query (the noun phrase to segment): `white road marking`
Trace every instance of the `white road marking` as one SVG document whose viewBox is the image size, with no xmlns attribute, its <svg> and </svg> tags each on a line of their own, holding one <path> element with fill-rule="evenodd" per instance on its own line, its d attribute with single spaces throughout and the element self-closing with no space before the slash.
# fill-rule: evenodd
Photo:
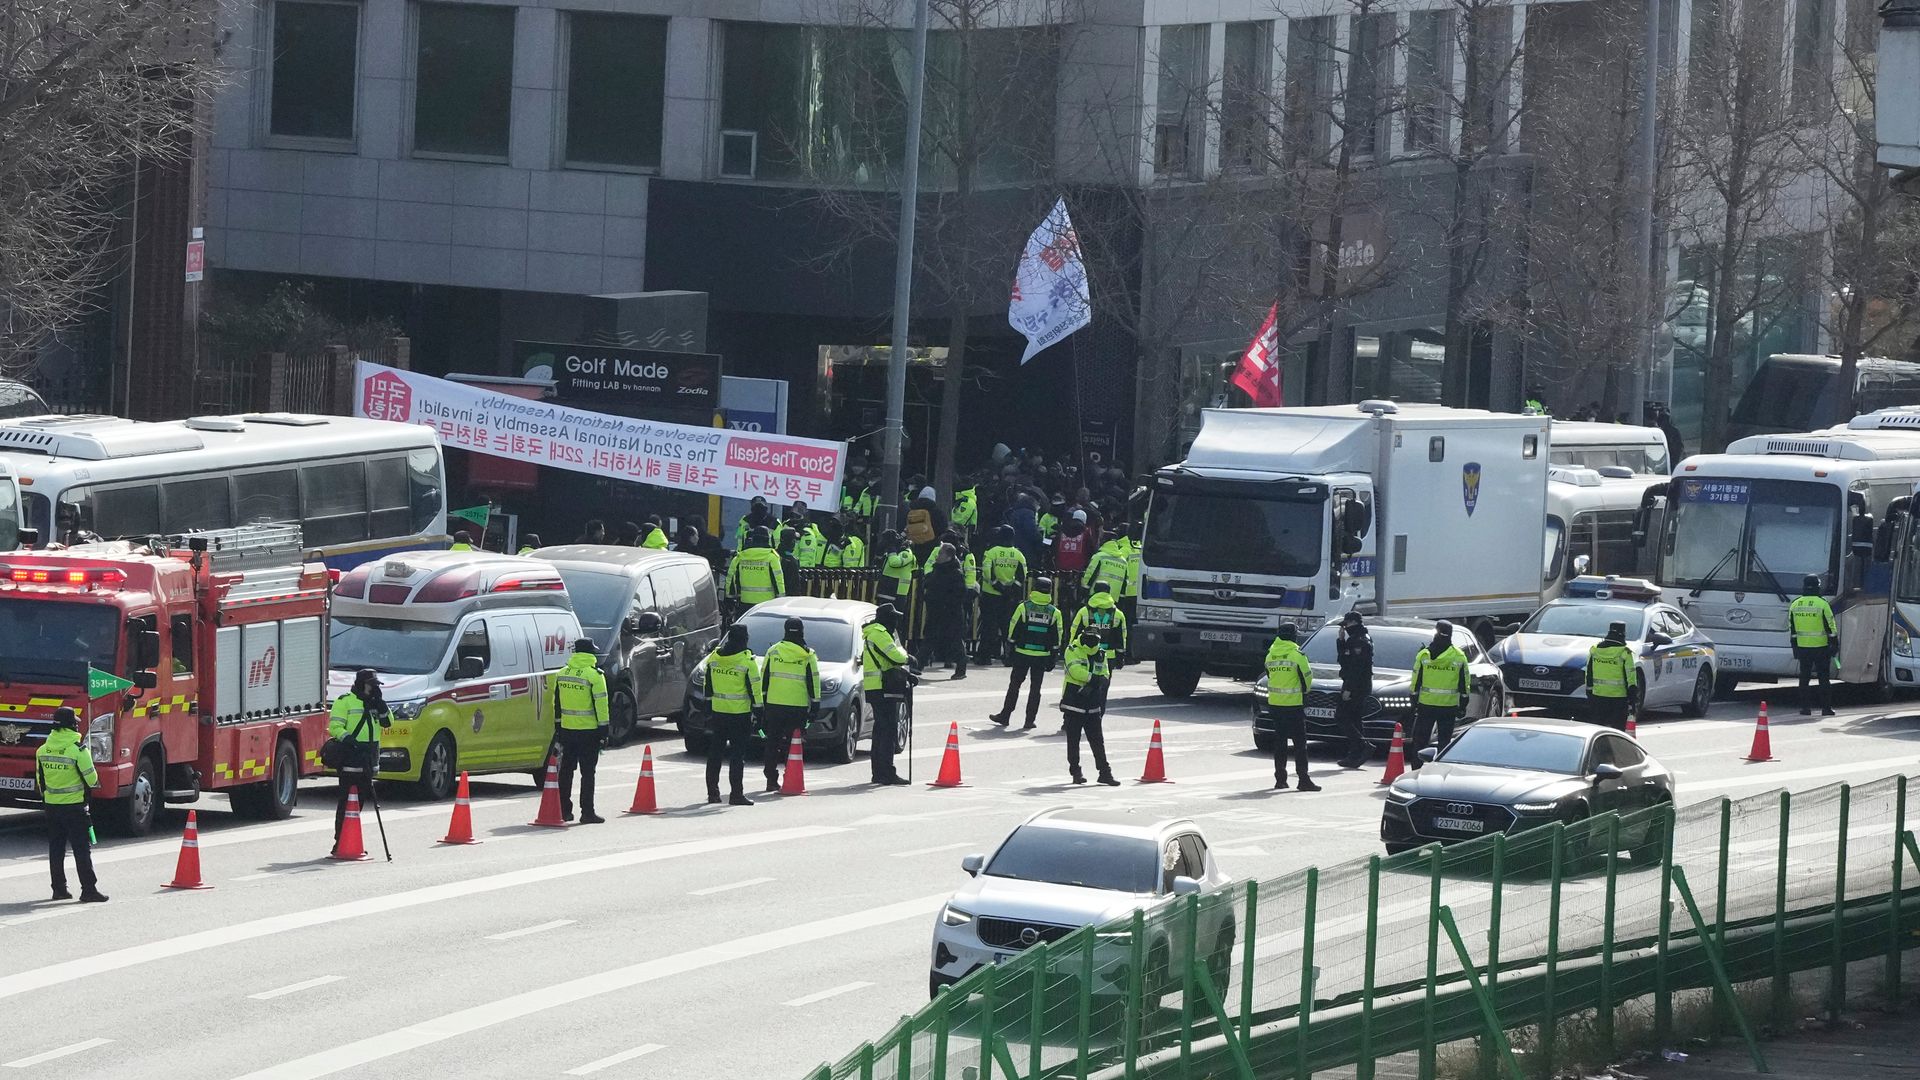
<svg viewBox="0 0 1920 1080">
<path fill-rule="evenodd" d="M 782 949 L 864 931 L 895 922 L 930 916 L 946 901 L 947 892 L 931 895 L 723 942 L 558 983 L 444 1015 L 246 1074 L 241 1080 L 314 1080 L 580 1001 Z"/>
<path fill-rule="evenodd" d="M 971 842 L 957 843 L 891 853 L 891 857 L 900 858 L 908 858 L 977 846 Z"/>
<path fill-rule="evenodd" d="M 773 878 L 761 877 L 695 890 L 688 894 L 692 896 L 706 896 L 770 883 L 777 880 Z"/>
<path fill-rule="evenodd" d="M 326 975 L 249 996 L 249 1000 L 269 1000 L 315 988 L 343 980 L 345 976 L 333 975 Z"/>
<path fill-rule="evenodd" d="M 1844 778 L 1857 785 L 1899 774 L 1920 775 L 1920 763 L 1856 762 L 1794 770 L 1773 771 L 1774 763 L 1752 763 L 1753 775 L 1693 779 L 1681 773 L 1679 788 L 1690 796 L 1703 791 L 1717 794 L 1731 789 L 1784 787 L 1788 781 L 1825 778 Z M 1728 757 L 1731 762 L 1744 756 L 1737 751 L 1730 751 Z"/>
<path fill-rule="evenodd" d="M 575 1076 L 586 1076 L 604 1069 L 654 1052 L 666 1048 L 661 1044 L 647 1043 L 588 1063 L 566 1071 L 566 1075 Z"/>
<path fill-rule="evenodd" d="M 85 1051 L 112 1042 L 105 1038 L 94 1038 L 54 1049 L 35 1055 L 4 1063 L 1 1067 L 23 1069 Z"/>
<path fill-rule="evenodd" d="M 77 904 L 73 904 L 40 911 L 10 919 L 0 923 L 0 927 L 8 927 L 81 913 L 87 909 Z"/>
<path fill-rule="evenodd" d="M 803 1007 L 838 996 L 871 987 L 871 982 L 857 981 L 784 1002 L 785 1007 Z"/>
<path fill-rule="evenodd" d="M 575 920 L 562 919 L 486 936 L 486 940 L 499 941 L 509 940 L 575 924 Z"/>
<path fill-rule="evenodd" d="M 673 859 L 836 834 L 849 831 L 840 827 L 808 826 L 663 845 L 513 871 L 373 897 L 243 922 L 83 957 L 0 977 L 0 1000 L 95 975 L 293 931 L 516 887 Z"/>
</svg>

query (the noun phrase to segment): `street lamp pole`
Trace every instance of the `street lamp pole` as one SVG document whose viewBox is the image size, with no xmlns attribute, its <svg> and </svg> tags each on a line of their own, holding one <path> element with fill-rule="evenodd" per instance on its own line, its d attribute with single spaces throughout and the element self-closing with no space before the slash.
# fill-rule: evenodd
<svg viewBox="0 0 1920 1080">
<path fill-rule="evenodd" d="M 929 18 L 929 0 L 911 0 L 914 6 L 904 154 L 900 190 L 900 215 L 897 238 L 891 346 L 888 367 L 886 424 L 884 432 L 884 466 L 879 514 L 882 528 L 894 528 L 903 521 L 901 491 L 906 377 L 910 360 L 909 323 L 913 274 L 920 149 Z"/>
</svg>

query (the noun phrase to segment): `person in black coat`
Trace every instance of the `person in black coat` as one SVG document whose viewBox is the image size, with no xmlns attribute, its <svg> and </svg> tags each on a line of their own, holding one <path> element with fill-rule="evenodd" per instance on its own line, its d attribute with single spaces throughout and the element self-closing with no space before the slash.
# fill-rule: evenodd
<svg viewBox="0 0 1920 1080">
<path fill-rule="evenodd" d="M 1359 612 L 1348 611 L 1336 639 L 1336 654 L 1340 670 L 1341 691 L 1335 714 L 1347 741 L 1347 750 L 1339 762 L 1342 768 L 1356 769 L 1364 766 L 1368 756 L 1368 746 L 1364 735 L 1363 720 L 1373 690 L 1373 645 Z"/>
<path fill-rule="evenodd" d="M 953 663 L 952 680 L 965 679 L 969 654 L 965 640 L 972 595 L 968 588 L 956 547 L 951 543 L 943 542 L 936 551 L 934 564 L 924 581 L 926 602 L 925 635 L 934 656 Z"/>
</svg>

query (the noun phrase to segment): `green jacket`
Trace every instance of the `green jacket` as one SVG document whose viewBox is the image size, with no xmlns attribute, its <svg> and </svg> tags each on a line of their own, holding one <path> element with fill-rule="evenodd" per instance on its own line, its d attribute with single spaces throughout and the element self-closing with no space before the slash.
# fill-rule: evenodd
<svg viewBox="0 0 1920 1080">
<path fill-rule="evenodd" d="M 1008 624 L 1007 639 L 1016 654 L 1027 657 L 1046 658 L 1054 656 L 1061 648 L 1064 632 L 1062 615 L 1052 603 L 1048 594 L 1035 591 L 1030 594 L 1028 599 L 1015 607 Z"/>
<path fill-rule="evenodd" d="M 867 623 L 862 630 L 863 644 L 863 674 L 862 687 L 864 691 L 874 691 L 882 689 L 884 672 L 904 666 L 911 662 L 911 657 L 899 643 L 892 633 L 876 621 Z"/>
<path fill-rule="evenodd" d="M 1603 639 L 1591 648 L 1588 655 L 1585 677 L 1586 688 L 1590 697 L 1619 699 L 1627 697 L 1637 684 L 1637 666 L 1633 652 L 1629 647 Z"/>
<path fill-rule="evenodd" d="M 808 647 L 783 639 L 768 649 L 762 670 L 763 701 L 769 705 L 808 707 L 818 703 L 821 695 L 820 677 L 817 655 Z"/>
<path fill-rule="evenodd" d="M 983 555 L 983 589 L 986 595 L 999 597 L 1004 592 L 1018 594 L 1022 589 L 1029 568 L 1024 553 L 1015 547 L 1002 545 L 989 548 Z"/>
<path fill-rule="evenodd" d="M 1305 693 L 1312 681 L 1311 666 L 1297 642 L 1277 637 L 1270 647 L 1264 662 L 1269 685 L 1268 704 L 1275 706 L 1300 706 L 1304 704 Z"/>
<path fill-rule="evenodd" d="M 597 666 L 597 658 L 590 653 L 574 652 L 562 670 L 553 676 L 553 703 L 556 725 L 568 730 L 588 730 L 605 729 L 609 724 L 607 681 Z"/>
<path fill-rule="evenodd" d="M 1069 640 L 1078 641 L 1081 632 L 1087 625 L 1100 629 L 1104 634 L 1102 647 L 1107 653 L 1126 652 L 1128 640 L 1128 626 L 1125 613 L 1118 608 L 1117 603 L 1111 594 L 1096 592 L 1089 596 L 1085 605 L 1075 615 L 1068 633 Z"/>
<path fill-rule="evenodd" d="M 1121 537 L 1104 543 L 1088 564 L 1082 576 L 1082 586 L 1090 588 L 1095 581 L 1105 580 L 1111 585 L 1117 598 L 1134 598 L 1139 592 L 1140 547 L 1129 538 Z"/>
<path fill-rule="evenodd" d="M 361 725 L 365 714 L 364 702 L 354 693 L 349 690 L 334 701 L 331 708 L 327 734 L 344 742 L 363 742 L 379 747 L 382 724 L 375 722 L 366 724 L 363 732 Z"/>
<path fill-rule="evenodd" d="M 63 806 L 84 803 L 88 789 L 99 784 L 93 760 L 78 732 L 64 727 L 53 728 L 35 755 L 37 780 L 44 803 L 50 806 Z"/>
<path fill-rule="evenodd" d="M 1456 708 L 1464 702 L 1468 686 L 1468 663 L 1464 654 L 1456 645 L 1449 644 L 1438 656 L 1430 655 L 1430 647 L 1424 647 L 1416 654 L 1411 688 L 1419 705 Z"/>
<path fill-rule="evenodd" d="M 657 527 L 649 526 L 649 531 L 639 546 L 645 549 L 663 550 L 669 548 L 668 540 L 663 530 Z"/>
<path fill-rule="evenodd" d="M 882 574 L 895 582 L 895 593 L 903 596 L 911 590 L 913 578 L 917 568 L 916 561 L 911 549 L 903 549 L 887 556 L 882 565 Z"/>
<path fill-rule="evenodd" d="M 770 548 L 746 548 L 737 553 L 729 565 L 726 581 L 725 595 L 746 604 L 757 604 L 785 594 L 786 586 L 778 553 Z"/>
<path fill-rule="evenodd" d="M 1797 648 L 1810 649 L 1826 648 L 1837 634 L 1837 625 L 1830 605 L 1825 598 L 1815 595 L 1804 595 L 1794 599 L 1789 606 L 1792 645 Z"/>
<path fill-rule="evenodd" d="M 761 689 L 762 669 L 759 659 L 748 648 L 733 654 L 723 654 L 718 647 L 704 661 L 709 711 L 716 715 L 745 715 L 764 702 Z"/>
<path fill-rule="evenodd" d="M 1083 686 L 1096 677 L 1103 678 L 1110 676 L 1106 650 L 1102 647 L 1090 647 L 1083 644 L 1076 638 L 1067 645 L 1064 655 L 1065 681 L 1068 686 Z"/>
</svg>

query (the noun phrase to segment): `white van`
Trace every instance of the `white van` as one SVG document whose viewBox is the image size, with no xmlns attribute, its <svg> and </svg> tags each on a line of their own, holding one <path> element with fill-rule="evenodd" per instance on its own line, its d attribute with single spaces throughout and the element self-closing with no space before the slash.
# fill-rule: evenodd
<svg viewBox="0 0 1920 1080">
<path fill-rule="evenodd" d="M 547 756 L 554 722 L 549 677 L 565 665 L 582 630 L 557 568 L 537 560 L 482 552 L 435 551 L 390 555 L 352 569 L 335 586 L 331 619 L 330 689 L 334 697 L 349 690 L 356 670 L 369 667 L 379 672 L 384 697 L 393 714 L 393 726 L 383 733 L 380 778 L 413 782 L 430 798 L 450 798 L 459 773 L 529 772 L 537 775 Z"/>
<path fill-rule="evenodd" d="M 1549 459 L 1551 465 L 1595 470 L 1623 468 L 1633 475 L 1670 475 L 1672 467 L 1667 440 L 1659 428 L 1622 424 L 1554 419 L 1549 432 Z"/>
</svg>

